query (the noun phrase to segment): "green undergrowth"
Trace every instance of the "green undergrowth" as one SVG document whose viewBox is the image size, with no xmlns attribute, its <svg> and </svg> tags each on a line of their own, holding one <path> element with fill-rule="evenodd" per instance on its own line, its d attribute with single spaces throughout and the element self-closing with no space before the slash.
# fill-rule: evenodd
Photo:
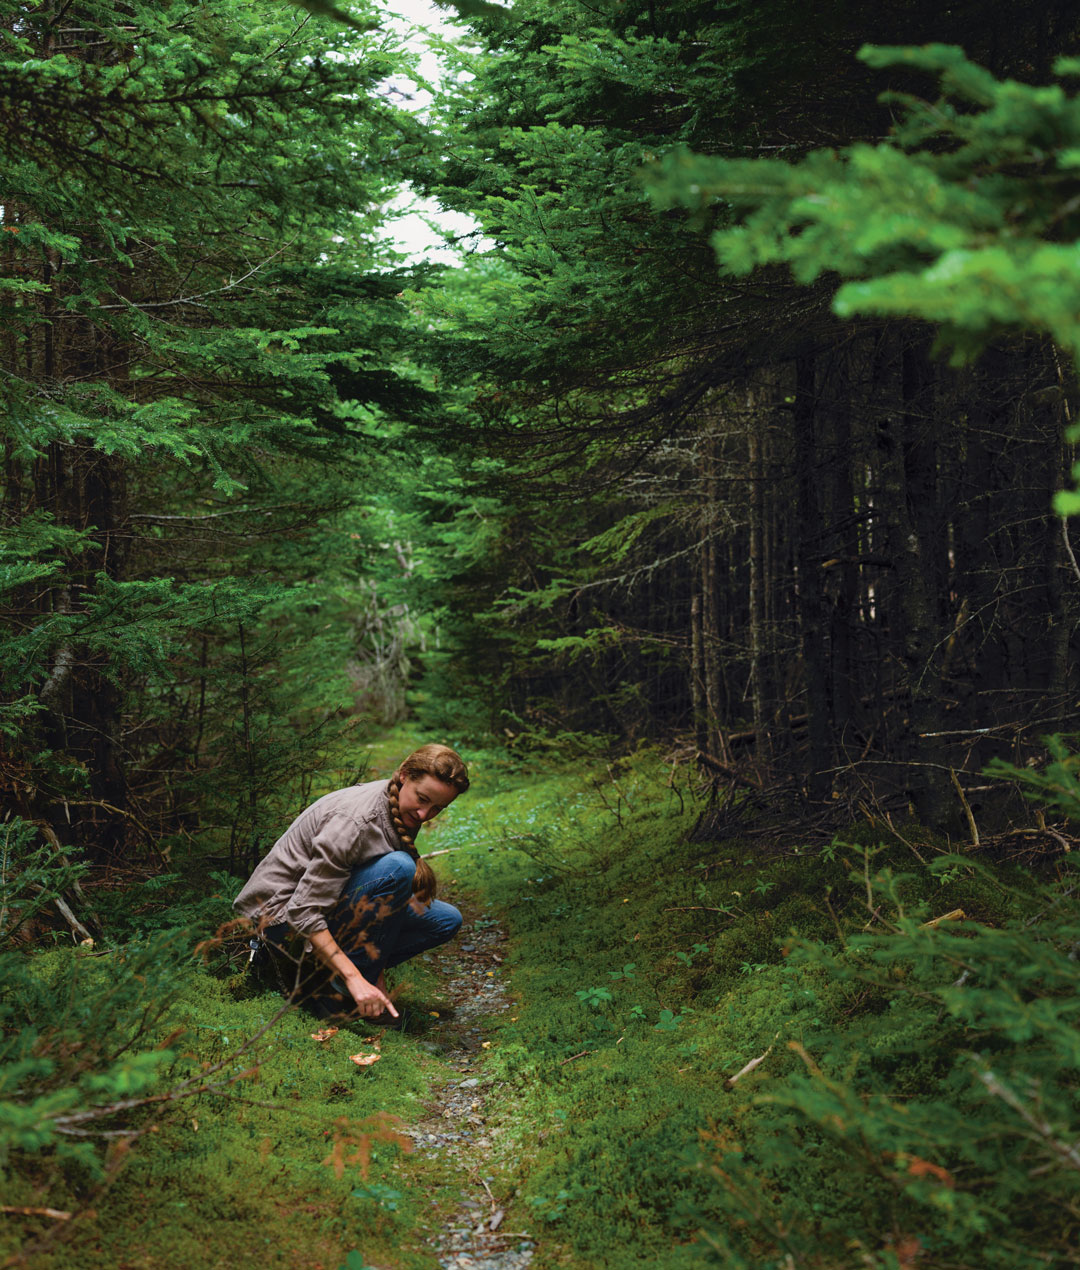
<svg viewBox="0 0 1080 1270">
<path fill-rule="evenodd" d="M 41 896 L 68 885 L 80 866 L 53 867 L 30 826 L 12 824 L 4 836 L 11 855 L 0 889 L 0 1190 L 7 1208 L 0 1223 L 0 1256 L 47 1270 L 74 1265 L 92 1268 L 299 1265 L 314 1268 L 432 1270 L 438 1260 L 423 1229 L 454 1209 L 461 1189 L 451 1165 L 430 1154 L 411 1153 L 399 1132 L 421 1116 L 440 1083 L 452 1074 L 439 1057 L 449 1011 L 431 962 L 420 958 L 390 976 L 407 1021 L 404 1030 L 379 1032 L 378 1061 L 360 1068 L 349 1055 L 375 1053 L 365 1028 L 352 1024 L 325 1042 L 312 1038 L 321 1025 L 300 1011 L 281 1012 L 281 998 L 252 984 L 244 972 L 244 940 L 228 933 L 230 903 L 242 882 L 220 868 L 220 846 L 211 840 L 178 848 L 157 873 L 104 887 L 86 875 L 87 899 L 107 933 L 95 946 L 15 949 L 1 938 L 41 910 Z M 476 792 L 424 835 L 426 850 L 450 849 L 438 863 L 445 896 L 455 898 L 454 863 L 470 882 L 499 859 L 509 830 L 499 804 L 505 788 L 530 783 L 523 759 L 497 751 L 468 753 Z M 423 738 L 399 731 L 320 774 L 307 799 L 356 777 L 384 775 Z M 539 799 L 534 817 L 551 818 L 550 800 Z"/>
<path fill-rule="evenodd" d="M 163 872 L 118 888 L 87 891 L 107 935 L 93 947 L 0 951 L 0 1193 L 7 1208 L 0 1225 L 0 1264 L 29 1264 L 36 1270 L 142 1268 L 303 1266 L 312 1270 L 360 1270 L 364 1267 L 433 1270 L 437 1259 L 418 1228 L 458 1201 L 453 1171 L 436 1157 L 412 1155 L 405 1130 L 448 1071 L 438 1055 L 438 1020 L 446 1012 L 439 981 L 429 960 L 416 960 L 389 977 L 406 1021 L 403 1030 L 368 1029 L 351 1023 L 323 1042 L 312 1037 L 323 1025 L 246 976 L 244 938 L 229 933 L 232 899 L 243 880 L 199 865 L 197 847 L 175 857 Z M 364 757 L 375 774 L 386 773 L 415 740 L 400 734 L 385 738 Z M 25 898 L 8 884 L 0 913 L 16 917 Z M 344 768 L 324 773 L 326 789 L 350 779 Z M 349 1056 L 377 1054 L 374 1064 L 359 1067 Z M 50 880 L 43 864 L 33 879 L 46 887 Z"/>
<path fill-rule="evenodd" d="M 534 1269 L 721 1266 L 727 1270 L 832 1270 L 843 1267 L 991 1270 L 1077 1265 L 1080 1159 L 1077 1153 L 1077 878 L 1066 858 L 1039 876 L 949 853 L 911 827 L 885 843 L 865 826 L 829 843 L 757 838 L 691 844 L 690 831 L 702 807 L 690 783 L 648 752 L 614 763 L 530 758 L 495 750 L 467 752 L 474 787 L 424 834 L 449 897 L 506 922 L 514 1008 L 491 1019 L 482 1075 L 492 1153 L 487 1181 L 507 1211 L 503 1228 L 538 1238 Z M 407 1027 L 380 1035 L 377 1062 L 360 1068 L 348 1056 L 375 1050 L 357 1025 L 319 1042 L 313 1019 L 294 1011 L 272 1022 L 280 999 L 248 984 L 233 945 L 213 941 L 239 882 L 178 859 L 173 874 L 142 882 L 98 906 L 121 937 L 98 947 L 0 955 L 0 1181 L 6 1206 L 0 1254 L 40 1268 L 305 1265 L 313 1270 L 433 1270 L 438 1260 L 422 1230 L 453 1210 L 462 1180 L 444 1158 L 409 1151 L 398 1135 L 451 1075 L 437 1053 L 453 1025 L 432 960 L 413 961 L 396 976 Z M 372 750 L 371 769 L 381 775 L 415 740 L 397 733 Z"/>
<path fill-rule="evenodd" d="M 499 1030 L 488 1073 L 513 1089 L 506 1124 L 527 1174 L 519 1207 L 542 1240 L 536 1267 L 719 1266 L 732 1270 L 803 1267 L 1013 1267 L 1074 1265 L 1080 1219 L 1077 1082 L 1080 1048 L 1075 973 L 1080 936 L 1071 867 L 1038 880 L 1015 868 L 989 868 L 918 837 L 882 843 L 864 830 L 827 845 L 778 847 L 764 840 L 688 843 L 697 807 L 668 787 L 668 772 L 647 755 L 587 777 L 576 770 L 506 789 L 495 801 L 509 847 L 488 859 L 471 852 L 461 867 L 508 917 L 513 983 L 521 1005 Z M 964 920 L 924 925 L 959 908 Z"/>
<path fill-rule="evenodd" d="M 297 1265 L 335 1270 L 344 1265 L 431 1267 L 431 1257 L 408 1242 L 420 1208 L 439 1200 L 443 1179 L 429 1166 L 423 1193 L 403 1181 L 408 1143 L 398 1132 L 420 1107 L 438 1063 L 417 1045 L 429 1012 L 440 1004 L 437 987 L 420 968 L 407 991 L 411 1030 L 382 1032 L 349 1025 L 324 1042 L 311 1035 L 322 1025 L 300 1010 L 274 1020 L 284 1004 L 276 993 L 257 992 L 174 955 L 170 966 L 172 1002 L 145 1030 L 131 986 L 131 948 L 92 957 L 55 951 L 34 959 L 34 986 L 92 1000 L 98 1012 L 107 1009 L 102 981 L 115 977 L 128 999 L 108 1023 L 112 1045 L 96 1046 L 94 1021 L 72 1015 L 21 1033 L 28 1056 L 40 1056 L 40 1095 L 17 1125 L 5 1103 L 8 1150 L 2 1166 L 5 1202 L 16 1207 L 48 1208 L 78 1215 L 70 1224 L 41 1213 L 0 1227 L 0 1259 L 32 1244 L 33 1267 L 147 1267 Z M 51 1131 L 59 1100 L 78 1110 L 118 1107 L 85 1123 L 85 1139 Z M 379 1053 L 379 1060 L 368 1068 L 355 1065 L 349 1055 Z M 130 1050 L 113 1057 L 128 1035 L 137 1037 Z M 151 1001 L 162 1000 L 163 984 L 152 983 Z M 14 989 L 16 1010 L 26 1001 L 26 990 Z M 169 955 L 158 941 L 157 958 Z"/>
</svg>

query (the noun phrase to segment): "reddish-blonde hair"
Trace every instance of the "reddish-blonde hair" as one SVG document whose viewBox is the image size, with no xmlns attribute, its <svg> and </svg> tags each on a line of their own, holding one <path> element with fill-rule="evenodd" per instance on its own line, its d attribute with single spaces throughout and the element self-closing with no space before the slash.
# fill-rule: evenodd
<svg viewBox="0 0 1080 1270">
<path fill-rule="evenodd" d="M 447 745 L 431 743 L 414 750 L 400 765 L 397 774 L 401 780 L 406 778 L 417 779 L 425 775 L 432 776 L 454 787 L 458 793 L 464 793 L 469 787 L 470 782 L 466 765 L 459 755 Z"/>
<path fill-rule="evenodd" d="M 402 781 L 409 779 L 417 780 L 424 776 L 431 776 L 449 785 L 459 793 L 465 793 L 470 784 L 466 765 L 459 755 L 449 747 L 439 743 L 431 743 L 421 747 L 406 757 L 390 780 L 388 791 L 392 821 L 403 846 L 417 863 L 412 892 L 425 903 L 436 897 L 437 880 L 431 866 L 420 857 L 413 837 L 402 821 L 399 804 L 399 795 Z"/>
</svg>

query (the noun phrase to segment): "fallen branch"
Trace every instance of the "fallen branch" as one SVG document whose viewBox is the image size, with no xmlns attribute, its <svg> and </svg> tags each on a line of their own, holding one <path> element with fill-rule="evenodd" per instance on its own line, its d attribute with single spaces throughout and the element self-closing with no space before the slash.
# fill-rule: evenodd
<svg viewBox="0 0 1080 1270">
<path fill-rule="evenodd" d="M 955 770 L 950 770 L 950 777 L 964 810 L 971 834 L 971 843 L 972 849 L 978 849 L 980 842 L 978 828 L 968 801 L 961 786 Z"/>
<path fill-rule="evenodd" d="M 77 918 L 68 904 L 59 895 L 50 895 L 51 901 L 56 907 L 67 922 L 73 933 L 79 937 L 80 941 L 89 940 L 92 945 L 94 940 L 90 930 Z M 31 890 L 38 894 L 46 894 L 45 887 L 32 883 Z"/>
<path fill-rule="evenodd" d="M 752 790 L 759 794 L 763 792 L 760 783 L 754 781 L 738 772 L 730 766 L 722 762 L 704 751 L 699 750 L 696 755 L 696 759 L 711 769 L 730 778 L 735 784 L 743 786 Z"/>
<path fill-rule="evenodd" d="M 772 1051 L 776 1039 L 778 1039 L 780 1032 L 778 1031 L 775 1036 L 773 1044 L 770 1044 L 766 1051 L 758 1057 L 751 1060 L 735 1074 L 724 1082 L 724 1087 L 728 1089 L 732 1088 L 739 1079 L 757 1068 L 769 1055 Z"/>
<path fill-rule="evenodd" d="M 948 921 L 959 921 L 966 920 L 966 914 L 962 909 L 958 908 L 921 924 L 919 929 L 935 929 L 942 923 Z"/>
<path fill-rule="evenodd" d="M 1045 816 L 1042 810 L 1040 809 L 1036 812 L 1039 830 L 1053 838 L 1061 844 L 1065 852 L 1071 852 L 1071 847 L 1067 840 L 1058 832 L 1046 824 Z"/>
<path fill-rule="evenodd" d="M 480 1177 L 480 1182 L 488 1196 L 491 1206 L 493 1215 L 502 1210 L 499 1210 L 494 1196 L 486 1180 Z"/>
<path fill-rule="evenodd" d="M 586 1050 L 580 1052 L 561 1061 L 560 1065 L 564 1065 L 575 1060 L 596 1052 L 592 1050 Z"/>
<path fill-rule="evenodd" d="M 914 845 L 897 830 L 888 811 L 881 807 L 880 813 L 894 836 L 914 853 L 918 860 L 925 865 L 927 861 Z M 857 805 L 872 827 L 877 827 L 877 818 L 864 801 L 860 800 Z"/>
<path fill-rule="evenodd" d="M 1070 540 L 1068 522 L 1067 517 L 1062 517 L 1061 522 L 1062 538 L 1074 573 L 1078 581 L 1080 581 L 1080 568 Z"/>
<path fill-rule="evenodd" d="M 739 910 L 726 908 L 706 906 L 676 906 L 664 908 L 662 911 L 668 912 L 673 911 L 708 911 L 729 914 Z"/>
<path fill-rule="evenodd" d="M 0 1205 L 0 1212 L 28 1216 L 44 1216 L 61 1221 L 69 1221 L 73 1216 L 72 1212 L 46 1207 Z"/>
<path fill-rule="evenodd" d="M 57 854 L 62 864 L 67 868 L 71 869 L 72 867 L 65 853 L 64 848 L 54 830 L 48 824 L 39 824 L 38 828 Z M 89 908 L 91 915 L 103 930 L 103 926 L 97 914 L 93 909 L 83 888 L 79 876 L 74 876 L 69 886 L 79 899 Z"/>
</svg>

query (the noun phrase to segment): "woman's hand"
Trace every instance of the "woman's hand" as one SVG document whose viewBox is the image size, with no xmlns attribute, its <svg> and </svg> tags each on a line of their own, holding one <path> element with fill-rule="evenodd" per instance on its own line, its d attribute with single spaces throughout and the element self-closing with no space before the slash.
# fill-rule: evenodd
<svg viewBox="0 0 1080 1270">
<path fill-rule="evenodd" d="M 364 1017 L 373 1018 L 387 1011 L 395 1018 L 400 1017 L 389 997 L 377 986 L 369 983 L 360 973 L 354 964 L 340 948 L 327 929 L 312 933 L 309 937 L 313 949 L 322 962 L 344 982 L 357 1007 L 359 1014 Z"/>
<path fill-rule="evenodd" d="M 357 974 L 346 979 L 346 985 L 356 1004 L 359 1014 L 364 1017 L 373 1018 L 388 1011 L 395 1019 L 400 1015 L 388 996 L 376 986 L 370 983 L 361 975 Z"/>
</svg>

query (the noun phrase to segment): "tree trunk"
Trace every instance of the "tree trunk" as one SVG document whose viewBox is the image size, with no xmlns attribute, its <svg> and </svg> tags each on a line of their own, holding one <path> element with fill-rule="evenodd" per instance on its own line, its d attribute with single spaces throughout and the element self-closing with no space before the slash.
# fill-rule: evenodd
<svg viewBox="0 0 1080 1270">
<path fill-rule="evenodd" d="M 1000 691 L 1006 680 L 1004 640 L 998 613 L 1003 601 L 998 589 L 1004 565 L 1000 550 L 1002 527 L 996 523 L 993 506 L 1003 487 L 1001 464 L 1005 438 L 1009 432 L 1007 364 L 1001 351 L 991 348 L 983 357 L 973 394 L 974 400 L 968 414 L 963 479 L 959 501 L 963 513 L 957 517 L 958 597 L 967 610 L 966 629 L 959 633 L 963 646 L 971 648 L 972 668 L 970 687 L 965 702 L 969 726 L 977 727 L 995 722 L 991 695 Z"/>
<path fill-rule="evenodd" d="M 767 565 L 765 541 L 764 465 L 759 430 L 763 426 L 754 414 L 755 403 L 752 391 L 747 392 L 750 495 L 749 500 L 749 641 L 752 714 L 757 762 L 762 776 L 771 764 L 772 749 L 770 730 L 769 657 L 766 608 Z"/>
<path fill-rule="evenodd" d="M 797 592 L 809 744 L 806 786 L 810 800 L 821 801 L 827 796 L 831 784 L 827 769 L 832 766 L 827 688 L 827 656 L 822 588 L 821 549 L 825 536 L 818 493 L 818 449 L 816 441 L 816 406 L 815 361 L 811 354 L 796 359 L 794 417 L 797 520 Z"/>
<path fill-rule="evenodd" d="M 705 689 L 705 672 L 703 655 L 702 616 L 702 591 L 695 591 L 691 604 L 691 664 L 690 683 L 695 743 L 698 750 L 708 750 L 708 711 Z M 707 563 L 702 552 L 701 569 L 703 581 L 707 568 Z"/>
<path fill-rule="evenodd" d="M 837 563 L 830 566 L 829 576 L 822 581 L 831 598 L 830 625 L 830 701 L 835 743 L 843 750 L 846 738 L 856 722 L 856 708 L 860 695 L 853 634 L 858 624 L 860 543 L 854 491 L 853 470 L 858 461 L 853 446 L 850 383 L 846 350 L 838 354 L 837 372 L 834 376 L 830 414 L 832 429 L 832 452 L 829 467 L 830 524 L 835 527 L 833 542 Z"/>
<path fill-rule="evenodd" d="M 1051 729 L 1056 731 L 1065 728 L 1068 714 L 1068 672 L 1070 633 L 1065 593 L 1068 578 L 1063 522 L 1052 509 L 1054 495 L 1063 488 L 1065 472 L 1064 418 L 1055 422 L 1053 434 L 1047 447 L 1045 531 L 1044 542 L 1046 609 L 1048 628 L 1048 660 L 1046 690 Z"/>
<path fill-rule="evenodd" d="M 902 624 L 898 644 L 909 708 L 904 738 L 904 756 L 908 764 L 908 794 L 921 821 L 935 828 L 956 827 L 957 814 L 941 732 L 946 728 L 940 672 L 944 630 L 940 617 L 942 591 L 936 583 L 940 575 L 935 457 L 933 434 L 933 372 L 928 360 L 929 346 L 924 337 L 906 339 L 901 355 L 901 394 L 904 411 L 897 421 L 885 414 L 880 438 L 887 503 L 893 518 L 892 554 L 898 583 L 898 614 Z"/>
<path fill-rule="evenodd" d="M 702 623 L 703 678 L 707 719 L 706 738 L 709 751 L 722 757 L 726 749 L 722 736 L 726 707 L 721 670 L 720 583 L 719 565 L 720 555 L 717 534 L 718 517 L 717 467 L 719 459 L 716 431 L 711 427 L 704 443 L 706 518 L 706 537 L 703 549 Z"/>
</svg>

